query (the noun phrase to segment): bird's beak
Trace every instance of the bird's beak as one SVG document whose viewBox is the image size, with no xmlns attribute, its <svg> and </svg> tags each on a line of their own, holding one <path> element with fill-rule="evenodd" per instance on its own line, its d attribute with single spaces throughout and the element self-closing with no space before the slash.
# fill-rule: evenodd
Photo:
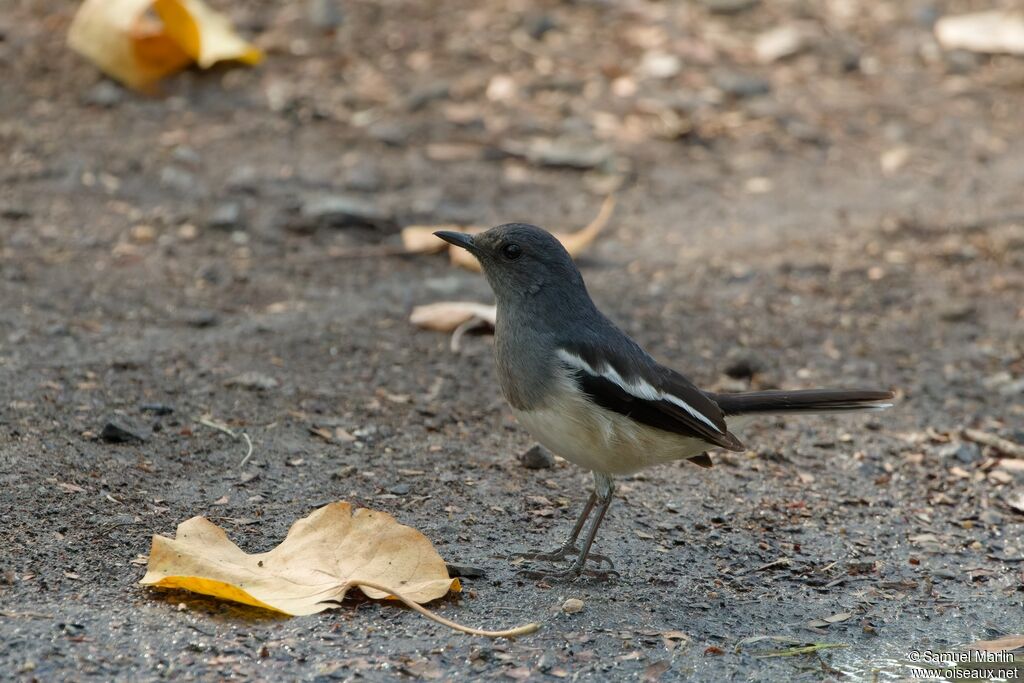
<svg viewBox="0 0 1024 683">
<path fill-rule="evenodd" d="M 432 233 L 439 238 L 457 247 L 465 249 L 471 253 L 475 254 L 477 250 L 472 236 L 468 234 L 454 231 L 437 231 Z"/>
</svg>

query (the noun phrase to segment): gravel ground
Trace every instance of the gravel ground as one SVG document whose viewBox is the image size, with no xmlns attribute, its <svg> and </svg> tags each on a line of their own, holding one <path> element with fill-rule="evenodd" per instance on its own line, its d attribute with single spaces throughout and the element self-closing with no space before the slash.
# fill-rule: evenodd
<svg viewBox="0 0 1024 683">
<path fill-rule="evenodd" d="M 350 2 L 335 30 L 311 29 L 305 3 L 215 2 L 269 53 L 262 67 L 184 73 L 166 80 L 161 97 L 140 97 L 103 80 L 62 44 L 75 5 L 57 0 L 7 0 L 0 28 L 0 426 L 0 675 L 15 680 L 350 680 L 507 678 L 511 680 L 866 680 L 908 677 L 912 650 L 942 650 L 1022 631 L 1024 478 L 1019 459 L 962 437 L 966 427 L 1024 444 L 1024 60 L 941 51 L 930 25 L 939 15 L 978 9 L 976 2 L 765 3 L 725 14 L 722 2 L 648 3 Z M 550 469 L 525 469 L 515 457 L 533 445 L 500 399 L 487 336 L 467 336 L 454 354 L 446 337 L 408 324 L 412 306 L 446 299 L 490 300 L 485 281 L 437 256 L 351 258 L 352 252 L 394 244 L 398 225 L 527 221 L 563 231 L 586 224 L 613 189 L 620 201 L 610 226 L 579 262 L 597 303 L 656 356 L 708 388 L 878 386 L 899 391 L 897 410 L 866 416 L 763 420 L 741 434 L 749 453 L 717 453 L 711 471 L 677 463 L 624 479 L 597 544 L 622 573 L 618 580 L 544 584 L 519 578 L 503 554 L 558 543 L 586 496 L 590 475 L 558 459 Z M 543 630 L 513 642 L 457 635 L 401 607 L 352 598 L 336 611 L 291 620 L 197 596 L 138 587 L 152 535 L 204 514 L 250 552 L 272 548 L 295 519 L 334 499 L 383 510 L 426 533 L 448 562 L 483 568 L 460 595 L 433 604 L 447 618 L 494 628 L 542 620 Z M 806 35 L 795 55 L 763 64 L 751 48 L 759 34 L 781 26 Z M 255 450 L 243 467 L 244 444 L 198 422 L 205 415 L 250 436 Z M 843 645 L 797 656 L 763 657 L 792 643 Z M 147 439 L 113 444 L 101 435 L 112 422 Z M 325 441 L 310 428 L 343 429 L 356 438 Z M 583 600 L 582 612 L 562 612 L 567 598 Z"/>
</svg>

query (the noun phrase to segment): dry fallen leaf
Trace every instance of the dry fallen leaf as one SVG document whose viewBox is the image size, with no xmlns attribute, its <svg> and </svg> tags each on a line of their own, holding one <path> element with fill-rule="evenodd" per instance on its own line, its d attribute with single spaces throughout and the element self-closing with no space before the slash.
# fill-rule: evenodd
<svg viewBox="0 0 1024 683">
<path fill-rule="evenodd" d="M 570 233 L 558 232 L 553 233 L 571 255 L 575 258 L 590 245 L 607 224 L 615 208 L 615 198 L 610 195 L 604 201 L 598 214 L 590 224 L 578 231 Z M 449 252 L 452 263 L 477 272 L 481 270 L 480 264 L 474 256 L 464 249 L 452 247 Z M 463 228 L 462 231 L 466 232 L 471 231 Z"/>
<path fill-rule="evenodd" d="M 87 58 L 108 75 L 136 89 L 142 89 L 169 74 L 179 70 L 194 61 L 205 69 L 218 61 L 233 60 L 256 65 L 262 58 L 260 51 L 235 33 L 226 17 L 210 9 L 199 0 L 86 0 L 79 9 L 69 30 L 68 41 L 70 47 Z"/>
<path fill-rule="evenodd" d="M 494 325 L 496 320 L 496 306 L 473 302 L 439 302 L 432 304 L 422 305 L 414 308 L 410 316 L 410 322 L 418 327 L 443 332 L 452 332 L 464 324 L 475 319 Z"/>
<path fill-rule="evenodd" d="M 365 509 L 353 510 L 347 502 L 333 502 L 293 524 L 282 544 L 266 553 L 247 554 L 230 541 L 223 530 L 202 517 L 194 517 L 179 525 L 174 539 L 154 535 L 146 576 L 140 581 L 143 585 L 183 589 L 293 615 L 309 615 L 338 606 L 350 588 L 357 585 L 370 599 L 395 598 L 427 616 L 459 630 L 480 635 L 519 635 L 537 629 L 534 624 L 503 632 L 480 631 L 455 624 L 428 611 L 418 605 L 462 589 L 458 580 L 449 577 L 445 562 L 421 532 L 400 524 L 387 513 Z"/>
<path fill-rule="evenodd" d="M 1011 651 L 1024 648 L 1024 635 L 1011 635 L 993 640 L 974 642 L 967 648 L 971 650 L 982 650 L 992 652 Z"/>
</svg>

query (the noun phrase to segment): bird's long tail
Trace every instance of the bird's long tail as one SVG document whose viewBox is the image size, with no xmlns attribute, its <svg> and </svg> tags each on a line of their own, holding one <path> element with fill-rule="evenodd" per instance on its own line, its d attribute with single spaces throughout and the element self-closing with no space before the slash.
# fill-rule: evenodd
<svg viewBox="0 0 1024 683">
<path fill-rule="evenodd" d="M 890 391 L 868 390 L 848 390 L 817 389 L 789 391 L 780 390 L 727 394 L 709 394 L 709 397 L 717 403 L 726 416 L 758 414 L 810 413 L 822 413 L 885 410 L 893 405 L 894 394 Z"/>
</svg>

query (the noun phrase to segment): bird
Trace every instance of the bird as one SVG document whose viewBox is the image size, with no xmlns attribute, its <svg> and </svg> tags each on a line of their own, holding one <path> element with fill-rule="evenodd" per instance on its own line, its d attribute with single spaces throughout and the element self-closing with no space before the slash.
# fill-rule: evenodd
<svg viewBox="0 0 1024 683">
<path fill-rule="evenodd" d="M 616 575 L 611 559 L 589 552 L 615 493 L 615 478 L 663 463 L 684 460 L 702 467 L 712 467 L 709 449 L 746 450 L 733 430 L 752 417 L 789 413 L 826 413 L 882 410 L 893 406 L 894 393 L 887 390 L 836 389 L 772 390 L 732 393 L 705 392 L 680 373 L 660 363 L 597 308 L 572 257 L 556 237 L 538 226 L 522 223 L 507 223 L 473 235 L 454 231 L 435 231 L 437 237 L 476 256 L 496 299 L 494 352 L 500 389 L 518 422 L 541 444 L 564 459 L 592 472 L 595 486 L 564 544 L 552 551 L 519 554 L 528 560 L 547 563 L 571 561 L 565 569 L 521 570 L 529 577 L 578 579 L 584 574 L 608 578 Z M 587 559 L 612 566 L 610 571 L 587 568 Z"/>
</svg>

